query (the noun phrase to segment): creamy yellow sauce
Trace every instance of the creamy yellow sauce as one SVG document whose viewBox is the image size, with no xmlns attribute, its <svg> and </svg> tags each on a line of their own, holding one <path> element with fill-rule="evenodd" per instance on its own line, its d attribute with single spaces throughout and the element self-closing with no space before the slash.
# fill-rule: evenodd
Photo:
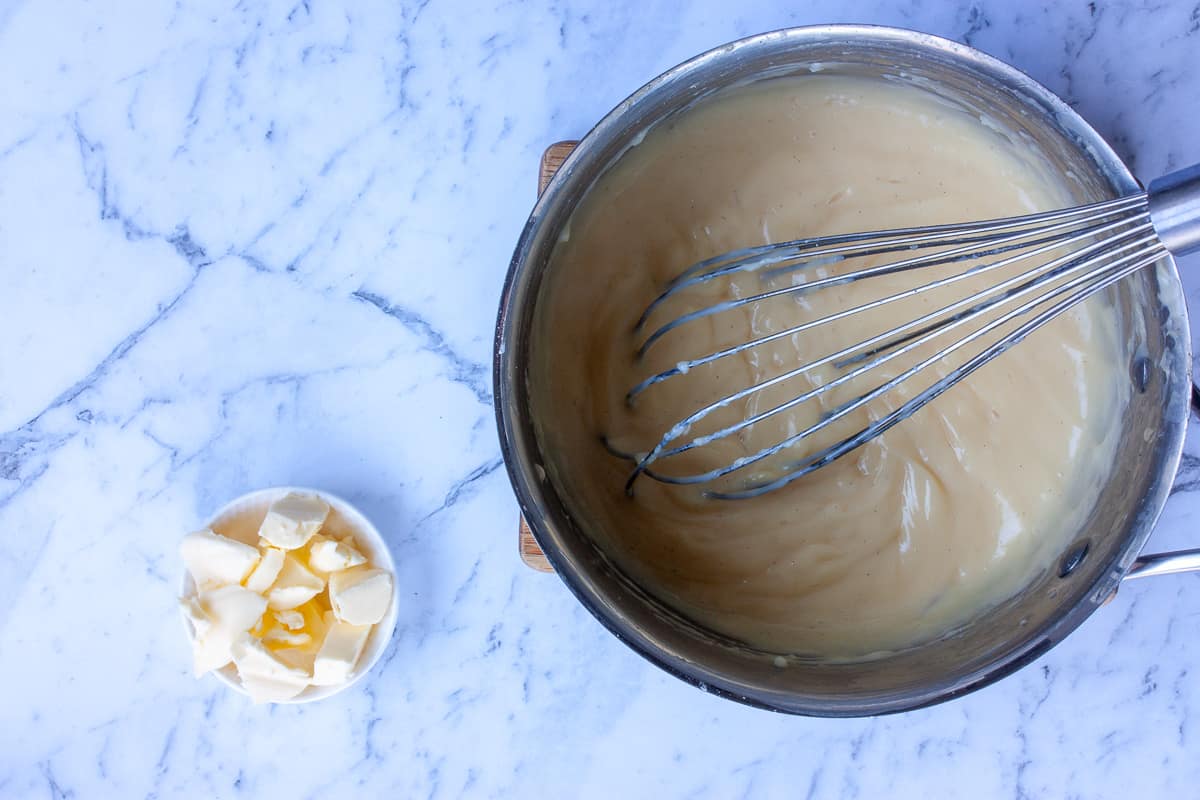
<svg viewBox="0 0 1200 800">
<path fill-rule="evenodd" d="M 832 262 L 781 275 L 742 274 L 691 288 L 658 310 L 641 333 L 632 330 L 639 315 L 675 276 L 695 262 L 741 247 L 811 236 L 1008 216 L 1072 204 L 1069 189 L 1045 164 L 975 116 L 920 89 L 854 77 L 817 76 L 773 81 L 711 99 L 648 132 L 587 194 L 558 243 L 539 301 L 529 385 L 548 474 L 586 529 L 627 570 L 680 612 L 724 634 L 770 651 L 851 658 L 912 645 L 945 633 L 1019 590 L 1054 560 L 1085 518 L 1113 459 L 1124 382 L 1117 366 L 1114 312 L 1100 299 L 1091 300 L 1043 328 L 897 427 L 814 474 L 754 500 L 709 500 L 702 486 L 668 486 L 642 476 L 631 499 L 623 491 L 631 466 L 605 449 L 645 453 L 679 420 L 707 403 L 928 312 L 1013 272 L 981 277 L 687 371 L 645 390 L 629 408 L 625 393 L 643 379 L 678 363 L 949 274 L 962 266 L 883 278 L 736 308 L 683 326 L 654 343 L 642 360 L 633 355 L 649 331 L 682 312 L 879 262 Z M 657 465 L 667 475 L 703 472 L 800 431 L 841 403 L 934 352 L 925 347 L 834 393 Z M 692 437 L 764 410 L 845 372 L 831 364 L 718 411 L 693 427 Z M 845 436 L 895 408 L 979 348 L 975 346 L 851 414 L 838 430 Z M 720 482 L 727 489 L 784 473 L 791 462 L 830 441 L 804 441 L 783 456 L 765 460 Z"/>
</svg>

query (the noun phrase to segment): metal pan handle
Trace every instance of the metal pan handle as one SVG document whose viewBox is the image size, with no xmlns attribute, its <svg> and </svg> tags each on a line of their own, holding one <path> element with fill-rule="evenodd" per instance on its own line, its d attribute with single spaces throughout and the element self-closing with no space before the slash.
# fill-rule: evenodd
<svg viewBox="0 0 1200 800">
<path fill-rule="evenodd" d="M 1140 556 L 1126 574 L 1124 580 L 1163 575 L 1187 573 L 1200 571 L 1200 549 L 1188 549 Z M 1200 387 L 1193 383 L 1191 397 L 1191 408 L 1194 415 L 1200 418 Z"/>
<path fill-rule="evenodd" d="M 1162 575 L 1195 572 L 1200 571 L 1200 549 L 1190 549 L 1163 553 L 1144 555 L 1138 558 L 1123 578 L 1126 580 Z"/>
<path fill-rule="evenodd" d="M 1196 164 L 1161 177 L 1151 182 L 1148 191 L 1148 202 L 1151 221 L 1163 244 L 1175 255 L 1182 255 L 1200 250 L 1200 164 Z"/>
</svg>

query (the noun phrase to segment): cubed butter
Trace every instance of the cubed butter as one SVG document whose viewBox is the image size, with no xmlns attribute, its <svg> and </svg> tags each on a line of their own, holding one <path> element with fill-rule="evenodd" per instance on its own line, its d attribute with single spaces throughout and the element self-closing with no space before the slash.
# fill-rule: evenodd
<svg viewBox="0 0 1200 800">
<path fill-rule="evenodd" d="M 181 546 L 181 554 L 197 588 L 193 595 L 180 599 L 181 609 L 192 632 L 196 675 L 234 664 L 241 684 L 256 703 L 289 701 L 311 685 L 336 686 L 353 678 L 374 624 L 388 613 L 394 594 L 392 574 L 372 567 L 367 555 L 356 548 L 354 534 L 335 523 L 321 533 L 331 509 L 322 498 L 291 493 L 272 504 L 260 527 L 256 548 L 206 529 L 186 536 Z"/>
<path fill-rule="evenodd" d="M 227 585 L 240 584 L 258 564 L 260 557 L 258 550 L 254 547 L 218 534 L 208 528 L 185 536 L 180 547 L 181 556 L 198 589 L 202 591 Z"/>
<path fill-rule="evenodd" d="M 313 675 L 316 649 L 310 645 L 301 647 L 273 648 L 273 652 L 280 661 L 292 667 L 303 670 L 306 674 Z"/>
<path fill-rule="evenodd" d="M 196 597 L 192 596 L 180 599 L 181 608 L 192 629 L 193 635 L 193 671 L 195 676 L 199 677 L 212 669 L 218 668 L 229 662 L 230 658 L 229 648 L 231 644 L 231 638 L 225 640 L 223 644 L 212 636 L 213 624 L 200 606 Z"/>
<path fill-rule="evenodd" d="M 282 568 L 284 561 L 285 552 L 278 548 L 268 546 L 262 549 L 261 559 L 245 581 L 246 588 L 261 594 L 265 594 L 276 580 Z"/>
<path fill-rule="evenodd" d="M 276 580 L 267 593 L 268 605 L 272 610 L 286 610 L 295 608 L 309 601 L 325 588 L 325 581 L 310 571 L 291 553 L 285 555 L 284 563 Z"/>
<path fill-rule="evenodd" d="M 311 644 L 312 638 L 308 633 L 301 631 L 291 631 L 281 627 L 276 627 L 269 630 L 263 635 L 261 640 L 266 644 L 273 647 L 297 647 Z"/>
<path fill-rule="evenodd" d="M 232 585 L 201 593 L 197 596 L 200 606 L 215 626 L 240 632 L 249 630 L 262 616 L 266 609 L 267 601 L 259 594 L 237 585 Z"/>
<path fill-rule="evenodd" d="M 329 578 L 329 596 L 333 612 L 340 621 L 355 625 L 367 625 L 378 623 L 388 610 L 393 594 L 391 574 L 384 570 L 361 566 L 332 573 Z"/>
<path fill-rule="evenodd" d="M 304 616 L 304 628 L 313 638 L 312 644 L 302 649 L 311 649 L 314 653 L 323 641 L 328 626 L 325 617 L 329 613 L 328 608 L 321 603 L 323 596 L 319 596 L 311 601 L 301 606 L 297 610 Z"/>
<path fill-rule="evenodd" d="M 188 596 L 180 600 L 180 607 L 185 617 L 191 626 L 195 638 L 200 639 L 212 628 L 212 623 L 203 610 L 196 596 Z"/>
<path fill-rule="evenodd" d="M 237 667 L 240 681 L 255 703 L 286 701 L 300 694 L 310 683 L 310 675 L 304 670 L 291 665 L 275 656 L 258 640 L 248 634 L 244 634 L 233 641 L 233 661 Z"/>
<path fill-rule="evenodd" d="M 330 508 L 324 500 L 315 496 L 290 493 L 271 504 L 259 531 L 259 536 L 274 546 L 286 550 L 293 550 L 304 546 L 320 529 L 329 514 Z"/>
<path fill-rule="evenodd" d="M 194 671 L 197 676 L 226 665 L 232 660 L 232 646 L 235 639 L 243 635 L 260 621 L 266 609 L 266 598 L 237 585 L 223 587 L 203 593 L 191 601 L 185 600 L 185 612 L 192 623 L 195 636 L 194 651 Z"/>
<path fill-rule="evenodd" d="M 233 660 L 241 677 L 251 676 L 275 681 L 298 682 L 303 685 L 310 682 L 311 676 L 304 670 L 290 665 L 280 659 L 259 640 L 248 633 L 244 633 L 235 638 L 232 645 Z"/>
<path fill-rule="evenodd" d="M 219 669 L 230 663 L 231 659 L 232 636 L 224 635 L 210 635 L 202 639 L 196 640 L 193 647 L 193 673 L 195 677 L 199 677 L 211 671 Z"/>
<path fill-rule="evenodd" d="M 309 543 L 309 567 L 315 571 L 329 573 L 365 564 L 367 560 L 360 552 L 353 547 L 351 540 L 341 541 L 318 535 Z"/>
<path fill-rule="evenodd" d="M 332 613 L 326 615 L 327 632 L 314 661 L 312 683 L 316 685 L 333 685 L 345 682 L 352 676 L 354 668 L 363 650 L 371 629 L 371 625 L 355 625 L 337 620 Z"/>
<path fill-rule="evenodd" d="M 248 693 L 255 704 L 286 702 L 296 697 L 309 685 L 304 683 L 275 680 L 253 675 L 241 676 L 241 683 Z"/>
<path fill-rule="evenodd" d="M 272 613 L 277 623 L 287 629 L 293 631 L 302 630 L 305 626 L 305 619 L 303 613 L 297 610 L 279 610 Z"/>
</svg>

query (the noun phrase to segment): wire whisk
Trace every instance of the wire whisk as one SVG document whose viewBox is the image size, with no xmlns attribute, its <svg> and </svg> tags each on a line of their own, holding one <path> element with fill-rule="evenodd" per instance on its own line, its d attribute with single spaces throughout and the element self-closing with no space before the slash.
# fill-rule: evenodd
<svg viewBox="0 0 1200 800">
<path fill-rule="evenodd" d="M 669 426 L 649 451 L 627 454 L 609 442 L 611 451 L 635 463 L 625 487 L 630 495 L 640 475 L 676 485 L 719 484 L 704 493 L 718 499 L 746 499 L 774 491 L 825 466 L 884 433 L 1050 321 L 1095 294 L 1172 253 L 1178 255 L 1200 248 L 1200 168 L 1200 164 L 1153 181 L 1148 192 L 1061 210 L 992 220 L 810 238 L 737 250 L 695 264 L 671 281 L 638 319 L 635 358 L 642 364 L 666 336 L 701 321 L 785 297 L 804 298 L 861 281 L 908 274 L 913 283 L 870 300 L 677 362 L 648 375 L 629 390 L 625 400 L 635 412 L 644 395 L 690 371 L 837 323 L 857 319 L 903 301 L 936 299 L 940 305 L 869 336 L 708 401 Z M 803 428 L 716 466 L 679 474 L 661 469 L 667 460 L 747 432 L 764 421 L 814 401 L 829 400 L 837 389 L 848 393 Z M 806 446 L 876 400 L 921 380 L 930 381 L 900 404 L 832 442 L 806 453 Z M 747 274 L 763 277 L 761 292 L 714 301 L 709 284 Z M 816 384 L 760 411 L 752 403 L 803 376 Z M 744 400 L 751 413 L 697 434 L 701 422 Z M 813 379 L 820 369 L 837 371 L 830 379 Z M 694 308 L 662 321 L 669 309 Z M 703 306 L 687 305 L 693 294 L 702 298 Z M 946 368 L 953 355 L 966 359 Z M 789 285 L 777 285 L 780 277 L 792 277 Z M 767 462 L 783 461 L 763 474 Z"/>
</svg>

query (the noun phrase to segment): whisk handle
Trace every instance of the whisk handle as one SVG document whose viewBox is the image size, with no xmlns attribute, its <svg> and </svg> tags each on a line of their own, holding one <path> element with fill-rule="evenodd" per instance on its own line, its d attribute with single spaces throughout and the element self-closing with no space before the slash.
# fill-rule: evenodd
<svg viewBox="0 0 1200 800">
<path fill-rule="evenodd" d="M 1151 182 L 1147 193 L 1151 221 L 1162 243 L 1174 256 L 1200 250 L 1200 163 L 1171 173 Z"/>
</svg>

